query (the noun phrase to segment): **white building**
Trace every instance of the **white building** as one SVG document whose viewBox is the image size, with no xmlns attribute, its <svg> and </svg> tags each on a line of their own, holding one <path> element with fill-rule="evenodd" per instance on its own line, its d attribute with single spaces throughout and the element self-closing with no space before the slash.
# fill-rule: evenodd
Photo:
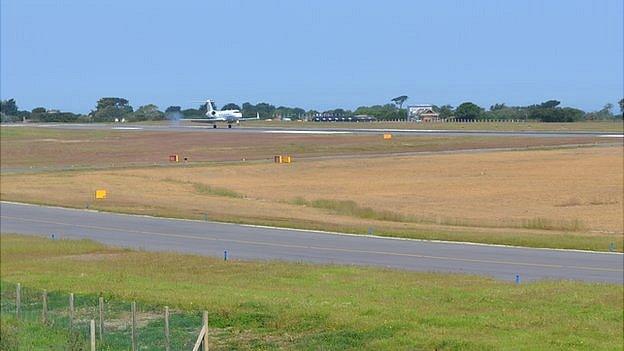
<svg viewBox="0 0 624 351">
<path fill-rule="evenodd" d="M 439 114 L 434 111 L 432 104 L 419 104 L 415 105 L 408 106 L 408 120 L 416 122 L 424 122 L 439 121 Z"/>
</svg>

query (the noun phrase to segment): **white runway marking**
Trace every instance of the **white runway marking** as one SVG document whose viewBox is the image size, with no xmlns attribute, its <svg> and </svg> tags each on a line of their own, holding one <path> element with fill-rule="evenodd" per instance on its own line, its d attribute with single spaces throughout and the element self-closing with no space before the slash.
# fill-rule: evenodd
<svg viewBox="0 0 624 351">
<path fill-rule="evenodd" d="M 607 138 L 624 138 L 624 135 L 622 134 L 618 135 L 600 135 L 600 137 Z"/>
<path fill-rule="evenodd" d="M 346 131 L 325 131 L 305 130 L 271 130 L 267 131 L 264 131 L 264 133 L 269 133 L 288 134 L 351 134 L 354 132 Z"/>
<path fill-rule="evenodd" d="M 136 127 L 114 127 L 111 129 L 118 130 L 141 130 L 144 128 Z"/>
</svg>

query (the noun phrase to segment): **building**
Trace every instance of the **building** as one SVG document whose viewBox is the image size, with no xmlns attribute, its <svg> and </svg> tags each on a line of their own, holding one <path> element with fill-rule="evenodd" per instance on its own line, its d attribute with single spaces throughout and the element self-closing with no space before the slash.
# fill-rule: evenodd
<svg viewBox="0 0 624 351">
<path fill-rule="evenodd" d="M 408 120 L 415 122 L 431 122 L 440 121 L 439 114 L 434 111 L 432 105 L 428 104 L 420 104 L 408 106 Z"/>
</svg>

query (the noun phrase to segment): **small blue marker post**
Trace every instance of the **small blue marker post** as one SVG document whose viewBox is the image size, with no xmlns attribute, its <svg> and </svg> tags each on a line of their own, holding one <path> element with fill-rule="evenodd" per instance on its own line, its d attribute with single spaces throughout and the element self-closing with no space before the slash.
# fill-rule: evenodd
<svg viewBox="0 0 624 351">
<path fill-rule="evenodd" d="M 516 274 L 515 279 L 515 283 L 518 284 L 520 283 L 520 275 L 518 274 Z"/>
<path fill-rule="evenodd" d="M 228 255 L 228 254 L 227 250 L 224 250 L 224 261 L 227 261 Z"/>
</svg>

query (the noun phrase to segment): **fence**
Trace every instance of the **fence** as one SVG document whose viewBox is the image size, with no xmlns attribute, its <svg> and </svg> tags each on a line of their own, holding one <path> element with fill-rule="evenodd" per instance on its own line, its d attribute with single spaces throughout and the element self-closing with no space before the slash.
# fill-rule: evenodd
<svg viewBox="0 0 624 351">
<path fill-rule="evenodd" d="M 423 121 L 404 119 L 399 119 L 383 120 L 383 119 L 371 121 L 353 121 L 331 120 L 330 119 L 319 121 L 314 121 L 310 120 L 310 122 L 323 123 L 365 123 L 377 124 L 390 123 L 411 123 L 434 124 L 471 124 L 494 123 L 512 124 L 525 123 L 530 122 L 523 119 L 458 119 L 452 118 L 454 119 L 444 119 Z M 531 123 L 542 123 L 540 120 L 530 120 Z"/>
<path fill-rule="evenodd" d="M 43 333 L 56 336 L 56 340 L 63 340 L 68 345 L 56 345 L 68 350 L 117 350 L 121 349 L 132 350 L 207 350 L 209 340 L 208 313 L 191 312 L 170 310 L 167 306 L 162 307 L 118 300 L 95 295 L 51 292 L 43 290 L 25 288 L 18 284 L 2 282 L 1 292 L 1 314 L 3 319 L 14 319 L 18 328 L 23 328 L 22 335 L 29 335 L 34 339 L 47 337 Z M 34 345 L 26 345 L 22 337 L 21 344 L 14 346 L 20 349 L 32 349 Z"/>
</svg>

